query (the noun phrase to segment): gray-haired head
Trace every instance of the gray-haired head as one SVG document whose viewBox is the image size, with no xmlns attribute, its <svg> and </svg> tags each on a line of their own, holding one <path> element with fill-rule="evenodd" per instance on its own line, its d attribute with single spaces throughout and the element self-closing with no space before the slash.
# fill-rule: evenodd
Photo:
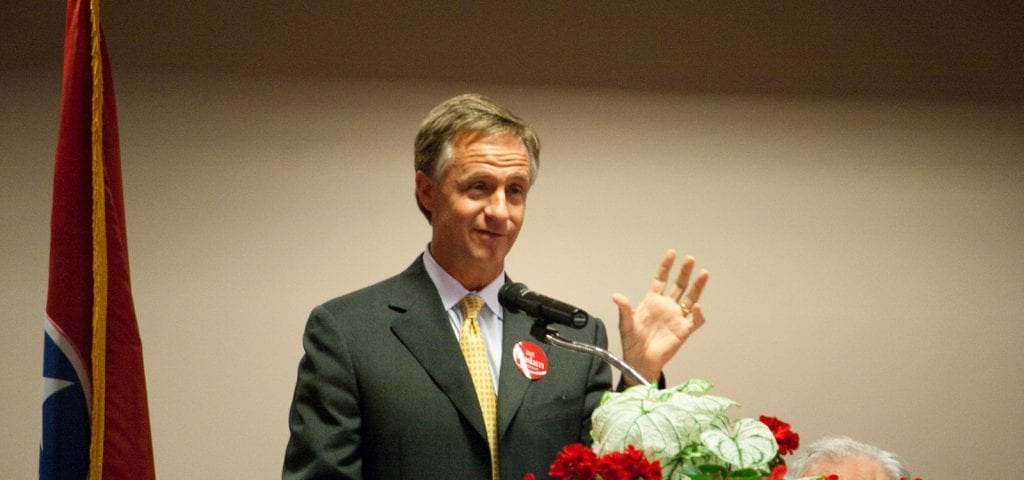
<svg viewBox="0 0 1024 480">
<path fill-rule="evenodd" d="M 454 139 L 459 133 L 472 132 L 494 135 L 513 134 L 521 139 L 527 151 L 530 161 L 530 183 L 534 182 L 538 174 L 539 166 L 540 142 L 534 131 L 524 121 L 507 109 L 479 94 L 464 94 L 446 100 L 430 111 L 421 124 L 415 140 L 415 150 L 414 165 L 417 172 L 422 171 L 436 183 L 440 180 L 451 158 Z M 417 197 L 417 205 L 426 218 L 430 221 L 430 212 L 425 209 Z"/>
<path fill-rule="evenodd" d="M 902 477 L 909 476 L 908 472 L 896 455 L 880 448 L 843 436 L 829 436 L 818 440 L 804 448 L 787 463 L 790 478 L 799 478 L 804 475 L 806 469 L 820 463 L 835 464 L 853 457 L 861 457 L 874 461 L 885 471 L 890 480 L 898 480 Z"/>
</svg>

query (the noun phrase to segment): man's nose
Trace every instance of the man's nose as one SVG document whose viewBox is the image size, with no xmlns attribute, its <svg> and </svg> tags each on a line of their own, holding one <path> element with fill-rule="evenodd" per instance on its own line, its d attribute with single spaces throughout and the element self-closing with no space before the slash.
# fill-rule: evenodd
<svg viewBox="0 0 1024 480">
<path fill-rule="evenodd" d="M 503 190 L 497 189 L 488 199 L 488 203 L 485 208 L 485 213 L 488 217 L 500 220 L 506 220 L 509 216 L 509 211 L 506 197 Z"/>
</svg>

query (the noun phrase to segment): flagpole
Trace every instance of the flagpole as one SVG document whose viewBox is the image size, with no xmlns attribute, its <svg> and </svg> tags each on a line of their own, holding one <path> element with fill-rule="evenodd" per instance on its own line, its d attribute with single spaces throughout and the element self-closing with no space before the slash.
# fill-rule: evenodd
<svg viewBox="0 0 1024 480">
<path fill-rule="evenodd" d="M 107 256 L 106 219 L 105 213 L 106 195 L 103 150 L 103 66 L 101 48 L 100 17 L 100 0 L 90 0 L 90 25 L 92 85 L 91 110 L 92 191 L 93 281 L 93 308 L 92 317 L 93 337 L 92 354 L 93 410 L 91 414 L 91 434 L 89 480 L 102 480 L 105 433 L 105 422 L 107 295 L 108 279 Z"/>
</svg>

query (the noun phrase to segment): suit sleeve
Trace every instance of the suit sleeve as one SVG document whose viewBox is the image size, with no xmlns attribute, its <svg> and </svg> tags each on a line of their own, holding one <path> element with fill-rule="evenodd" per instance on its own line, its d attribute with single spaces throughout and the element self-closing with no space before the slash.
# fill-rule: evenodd
<svg viewBox="0 0 1024 480">
<path fill-rule="evenodd" d="M 286 449 L 282 480 L 333 479 L 361 479 L 360 432 L 360 416 L 357 386 L 351 357 L 338 323 L 329 311 L 321 306 L 313 310 L 307 323 L 303 339 L 304 355 L 299 365 L 296 385 L 289 415 L 290 438 Z"/>
</svg>

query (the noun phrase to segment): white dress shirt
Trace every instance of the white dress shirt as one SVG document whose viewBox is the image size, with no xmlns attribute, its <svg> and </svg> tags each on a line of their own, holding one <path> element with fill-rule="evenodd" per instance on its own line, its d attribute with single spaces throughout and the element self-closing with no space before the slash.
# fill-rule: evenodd
<svg viewBox="0 0 1024 480">
<path fill-rule="evenodd" d="M 502 328 L 503 310 L 498 300 L 498 292 L 505 282 L 504 271 L 480 291 L 470 291 L 440 266 L 432 256 L 428 245 L 423 255 L 425 269 L 438 291 L 443 305 L 448 314 L 454 334 L 458 340 L 463 320 L 463 316 L 459 303 L 462 298 L 469 294 L 475 294 L 484 299 L 485 305 L 481 310 L 478 317 L 479 326 L 485 343 L 496 394 L 498 390 L 498 377 L 500 370 L 502 354 Z"/>
</svg>

